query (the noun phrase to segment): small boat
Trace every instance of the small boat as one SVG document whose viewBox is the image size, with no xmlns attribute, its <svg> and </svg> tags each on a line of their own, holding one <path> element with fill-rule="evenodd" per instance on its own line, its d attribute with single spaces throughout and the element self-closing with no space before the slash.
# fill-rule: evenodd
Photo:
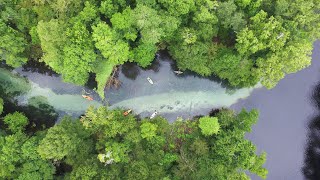
<svg viewBox="0 0 320 180">
<path fill-rule="evenodd" d="M 147 77 L 147 79 L 150 84 L 154 84 L 154 83 L 150 77 Z"/>
<path fill-rule="evenodd" d="M 126 116 L 133 110 L 130 109 L 126 111 L 122 114 L 125 116 Z"/>
<path fill-rule="evenodd" d="M 82 95 L 82 97 L 88 100 L 92 101 L 94 99 L 91 97 L 86 95 Z"/>
<path fill-rule="evenodd" d="M 158 112 L 156 110 L 150 117 L 150 119 L 152 119 L 156 116 Z"/>
<path fill-rule="evenodd" d="M 174 71 L 174 73 L 176 73 L 178 75 L 182 74 L 184 72 L 180 71 Z"/>
</svg>

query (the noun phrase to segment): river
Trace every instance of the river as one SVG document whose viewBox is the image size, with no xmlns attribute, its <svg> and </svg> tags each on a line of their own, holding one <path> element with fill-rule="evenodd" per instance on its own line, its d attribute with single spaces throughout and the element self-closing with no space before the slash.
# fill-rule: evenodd
<svg viewBox="0 0 320 180">
<path fill-rule="evenodd" d="M 231 108 L 238 110 L 242 108 L 250 109 L 255 108 L 259 109 L 260 115 L 258 123 L 253 127 L 253 131 L 247 136 L 253 143 L 257 145 L 259 151 L 263 150 L 267 152 L 267 160 L 265 166 L 269 172 L 267 179 L 274 180 L 298 180 L 307 179 L 309 170 L 316 170 L 317 176 L 312 175 L 310 179 L 315 180 L 320 178 L 320 164 L 314 164 L 305 163 L 305 159 L 318 157 L 317 163 L 319 163 L 319 154 L 313 153 L 306 155 L 307 147 L 311 144 L 311 149 L 316 148 L 309 141 L 320 141 L 320 136 L 311 135 L 320 132 L 320 128 L 316 129 L 312 125 L 315 116 L 318 116 L 319 110 L 315 107 L 313 102 L 316 97 L 312 96 L 313 92 L 319 92 L 320 88 L 315 88 L 320 85 L 320 41 L 314 42 L 314 48 L 312 56 L 313 60 L 311 66 L 297 73 L 288 75 L 274 88 L 270 90 L 263 88 L 256 90 L 247 98 L 231 106 Z M 320 117 L 317 123 L 320 124 Z M 256 176 L 252 179 L 259 179 Z M 304 174 L 303 167 L 306 169 Z M 320 100 L 320 95 L 317 96 Z"/>
<path fill-rule="evenodd" d="M 134 113 L 142 117 L 149 117 L 155 110 L 172 122 L 178 117 L 182 117 L 186 119 L 201 114 L 208 114 L 209 111 L 216 108 L 227 107 L 235 103 L 240 99 L 248 97 L 255 88 L 262 87 L 259 84 L 252 88 L 233 89 L 227 88 L 224 82 L 214 77 L 205 78 L 197 75 L 191 72 L 185 72 L 179 76 L 172 71 L 176 69 L 174 62 L 164 53 L 160 53 L 151 66 L 147 69 L 143 69 L 132 63 L 128 63 L 119 68 L 118 78 L 121 82 L 121 86 L 118 88 L 105 89 L 105 93 L 106 99 L 102 100 L 95 92 L 87 87 L 78 86 L 71 84 L 62 82 L 61 77 L 54 75 L 49 75 L 36 68 L 16 68 L 13 73 L 27 78 L 31 88 L 27 93 L 23 93 L 15 98 L 19 105 L 26 105 L 29 98 L 40 96 L 46 98 L 49 104 L 63 115 L 68 114 L 76 117 L 82 114 L 90 106 L 96 107 L 107 104 L 112 108 L 119 108 L 132 109 Z M 85 93 L 93 97 L 93 101 L 86 100 L 81 95 Z M 150 84 L 147 79 L 149 76 L 155 84 Z M 3 73 L 6 70 L 2 69 Z"/>
<path fill-rule="evenodd" d="M 164 53 L 159 53 L 153 64 L 147 69 L 143 69 L 132 63 L 128 63 L 120 67 L 118 78 L 121 82 L 121 87 L 117 89 L 109 89 L 105 90 L 106 99 L 102 101 L 92 89 L 62 82 L 59 76 L 47 73 L 35 68 L 19 68 L 11 71 L 27 78 L 31 90 L 21 93 L 15 97 L 18 105 L 27 105 L 33 97 L 40 97 L 48 104 L 56 109 L 60 116 L 68 114 L 76 117 L 84 113 L 85 109 L 91 105 L 97 107 L 107 103 L 112 108 L 130 108 L 142 117 L 148 116 L 156 110 L 170 121 L 174 121 L 177 117 L 190 118 L 197 115 L 207 114 L 213 109 L 223 107 L 229 107 L 236 110 L 257 108 L 260 112 L 260 117 L 252 132 L 246 136 L 257 145 L 259 151 L 267 151 L 267 161 L 265 166 L 269 171 L 268 179 L 281 179 L 300 180 L 312 173 L 311 163 L 304 164 L 304 160 L 316 154 L 311 142 L 320 137 L 311 135 L 317 132 L 314 127 L 309 129 L 318 111 L 311 102 L 311 95 L 320 78 L 320 41 L 314 44 L 313 62 L 310 67 L 297 73 L 288 75 L 273 89 L 267 90 L 259 85 L 252 88 L 233 89 L 227 88 L 224 82 L 214 77 L 204 78 L 190 72 L 185 72 L 179 76 L 172 71 L 178 70 L 169 56 Z M 93 101 L 84 100 L 81 95 L 86 92 L 95 99 Z M 8 78 L 6 70 L 0 69 L 0 78 Z M 151 78 L 155 84 L 148 83 L 147 77 Z M 305 156 L 305 152 L 311 149 L 311 153 Z M 9 79 L 19 78 L 16 74 Z M 254 175 L 252 179 L 258 179 Z M 305 171 L 301 171 L 304 166 Z"/>
</svg>

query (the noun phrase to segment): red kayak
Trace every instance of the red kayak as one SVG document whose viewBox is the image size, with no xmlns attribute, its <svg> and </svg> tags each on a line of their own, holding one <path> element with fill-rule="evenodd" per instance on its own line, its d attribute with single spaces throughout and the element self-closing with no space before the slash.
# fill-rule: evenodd
<svg viewBox="0 0 320 180">
<path fill-rule="evenodd" d="M 130 109 L 126 111 L 122 114 L 125 116 L 126 116 L 133 110 Z"/>
<path fill-rule="evenodd" d="M 92 101 L 94 99 L 91 97 L 86 95 L 82 95 L 82 97 L 88 100 Z"/>
</svg>

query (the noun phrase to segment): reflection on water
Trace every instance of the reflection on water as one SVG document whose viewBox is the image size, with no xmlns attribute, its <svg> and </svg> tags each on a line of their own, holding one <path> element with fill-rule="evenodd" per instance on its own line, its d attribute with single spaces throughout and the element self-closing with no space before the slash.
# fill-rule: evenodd
<svg viewBox="0 0 320 180">
<path fill-rule="evenodd" d="M 311 180 L 319 180 L 320 178 L 320 82 L 315 88 L 313 92 L 313 94 L 311 98 L 318 112 L 315 113 L 317 113 L 311 120 L 308 127 L 308 141 L 306 147 L 305 153 L 305 157 L 303 171 L 305 178 Z"/>
<path fill-rule="evenodd" d="M 121 69 L 121 73 L 127 78 L 133 80 L 135 80 L 140 73 L 140 69 L 137 64 L 133 63 L 125 63 L 122 67 Z"/>
<path fill-rule="evenodd" d="M 43 62 L 33 61 L 35 60 L 30 60 L 25 64 L 23 66 L 23 71 L 31 72 L 35 72 L 49 76 L 57 76 L 55 77 L 59 76 L 58 74 L 54 72 L 54 71 Z"/>
<path fill-rule="evenodd" d="M 19 77 L 17 74 L 14 74 L 7 70 L 2 68 L 0 68 L 0 94 L 3 95 L 7 95 L 2 98 L 7 98 L 16 96 L 27 92 L 31 89 L 31 87 L 28 82 L 27 79 Z"/>
<path fill-rule="evenodd" d="M 58 117 L 58 113 L 56 111 L 53 106 L 49 105 L 46 101 L 46 98 L 42 97 L 35 97 L 31 98 L 28 104 L 22 105 L 18 105 L 15 101 L 11 101 L 7 99 L 4 101 L 5 103 L 3 116 L 9 113 L 13 113 L 17 111 L 24 113 L 28 118 L 29 119 L 29 123 L 26 129 L 29 131 L 35 132 L 35 131 L 44 129 L 48 127 L 50 127 L 54 125 Z"/>
<path fill-rule="evenodd" d="M 12 73 L 6 69 L 0 68 L 0 97 L 4 99 L 4 103 L 5 103 L 3 115 L 17 111 L 22 112 L 29 118 L 29 124 L 27 129 L 32 131 L 46 127 L 52 126 L 55 122 L 58 116 L 54 108 L 49 103 L 45 97 L 35 96 L 29 99 L 25 104 L 21 105 L 17 104 L 19 103 L 16 98 L 18 96 L 25 96 L 28 92 L 32 91 L 32 87 L 28 81 L 28 80 L 22 77 L 15 73 Z"/>
</svg>

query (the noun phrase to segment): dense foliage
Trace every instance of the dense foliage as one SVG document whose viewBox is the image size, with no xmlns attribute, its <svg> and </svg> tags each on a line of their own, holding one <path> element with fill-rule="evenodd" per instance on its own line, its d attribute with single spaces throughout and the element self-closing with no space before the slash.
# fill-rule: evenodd
<svg viewBox="0 0 320 180">
<path fill-rule="evenodd" d="M 104 86 L 114 66 L 128 61 L 135 62 L 144 67 L 149 66 L 158 50 L 167 48 L 182 71 L 188 69 L 206 76 L 213 74 L 228 80 L 233 86 L 251 86 L 260 81 L 268 88 L 272 87 L 287 74 L 298 71 L 310 65 L 310 56 L 313 42 L 319 35 L 320 1 L 316 0 L 187 0 L 180 1 L 166 0 L 50 0 L 1 0 L 0 5 L 0 57 L 8 64 L 15 67 L 19 66 L 29 60 L 43 61 L 56 72 L 60 73 L 65 81 L 82 85 L 86 83 L 90 74 L 95 72 L 99 95 L 103 96 Z"/>
<path fill-rule="evenodd" d="M 91 107 L 80 120 L 67 117 L 63 118 L 61 122 L 48 129 L 30 132 L 26 127 L 28 120 L 22 113 L 7 114 L 3 121 L 6 126 L 2 126 L 0 130 L 0 179 L 7 179 L 128 179 L 249 179 L 246 173 L 251 172 L 265 179 L 267 172 L 262 166 L 265 161 L 265 153 L 256 156 L 256 147 L 248 140 L 244 138 L 245 133 L 251 131 L 251 126 L 256 122 L 258 115 L 256 110 L 249 112 L 243 110 L 237 115 L 231 110 L 222 110 L 213 117 L 208 116 L 197 119 L 186 121 L 179 120 L 171 124 L 165 119 L 161 117 L 157 117 L 151 120 L 147 119 L 138 120 L 131 114 L 125 117 L 122 110 L 108 110 L 105 106 L 98 109 Z"/>
</svg>

